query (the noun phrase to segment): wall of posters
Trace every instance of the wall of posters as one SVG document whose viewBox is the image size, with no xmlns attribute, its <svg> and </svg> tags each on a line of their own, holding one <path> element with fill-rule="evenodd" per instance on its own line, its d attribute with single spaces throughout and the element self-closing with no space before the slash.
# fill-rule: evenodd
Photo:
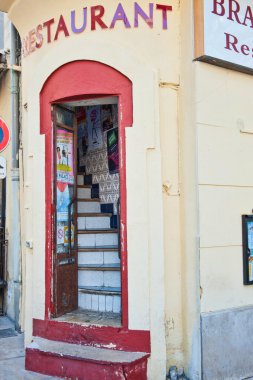
<svg viewBox="0 0 253 380">
<path fill-rule="evenodd" d="M 72 196 L 73 198 L 74 180 L 74 150 L 73 152 L 74 135 L 73 133 L 63 129 L 58 129 L 56 132 L 56 198 L 57 224 L 57 253 L 66 253 L 68 250 L 68 222 L 69 220 L 68 209 Z"/>
</svg>

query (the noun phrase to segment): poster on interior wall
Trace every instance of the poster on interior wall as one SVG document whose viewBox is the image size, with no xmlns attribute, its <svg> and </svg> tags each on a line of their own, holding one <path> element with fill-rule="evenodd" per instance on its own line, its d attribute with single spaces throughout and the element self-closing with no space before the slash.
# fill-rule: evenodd
<svg viewBox="0 0 253 380">
<path fill-rule="evenodd" d="M 117 104 L 113 104 L 112 107 L 112 112 L 113 124 L 114 128 L 118 128 L 118 106 Z"/>
<path fill-rule="evenodd" d="M 113 114 L 112 105 L 102 105 L 101 110 L 101 124 L 102 122 L 103 130 L 104 132 L 109 130 L 113 128 L 114 127 L 113 120 Z"/>
<path fill-rule="evenodd" d="M 67 222 L 68 220 L 68 206 L 70 202 L 70 194 L 69 187 L 67 183 L 59 182 L 57 182 L 57 204 L 56 208 L 57 212 L 57 221 L 60 222 Z"/>
<path fill-rule="evenodd" d="M 89 106 L 91 107 L 87 107 L 87 120 L 88 142 L 88 151 L 92 151 L 103 148 L 104 141 L 103 140 L 103 134 L 101 124 L 101 119 L 100 106 Z"/>
<path fill-rule="evenodd" d="M 114 129 L 108 131 L 107 134 L 107 147 L 108 159 L 108 163 L 109 173 L 111 174 L 115 174 L 119 172 L 119 153 L 118 134 L 118 128 L 114 128 Z"/>
<path fill-rule="evenodd" d="M 57 172 L 57 182 L 60 182 L 70 184 L 74 184 L 74 177 L 73 154 L 73 133 L 62 129 L 58 129 L 56 135 L 56 150 Z"/>
<path fill-rule="evenodd" d="M 79 157 L 82 157 L 86 155 L 88 148 L 88 138 L 87 125 L 86 121 L 83 121 L 78 124 L 78 147 Z"/>
</svg>

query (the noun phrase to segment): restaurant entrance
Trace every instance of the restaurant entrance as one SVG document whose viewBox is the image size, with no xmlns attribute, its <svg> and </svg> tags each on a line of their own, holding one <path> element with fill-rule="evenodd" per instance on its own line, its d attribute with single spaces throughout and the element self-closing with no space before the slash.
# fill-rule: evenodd
<svg viewBox="0 0 253 380">
<path fill-rule="evenodd" d="M 105 97 L 88 100 L 70 102 L 54 105 L 54 174 L 55 222 L 54 227 L 55 249 L 53 254 L 54 276 L 54 292 L 55 316 L 65 321 L 74 322 L 83 322 L 110 325 L 121 325 L 121 271 L 120 248 L 120 184 L 119 161 L 118 122 L 118 97 Z"/>
</svg>

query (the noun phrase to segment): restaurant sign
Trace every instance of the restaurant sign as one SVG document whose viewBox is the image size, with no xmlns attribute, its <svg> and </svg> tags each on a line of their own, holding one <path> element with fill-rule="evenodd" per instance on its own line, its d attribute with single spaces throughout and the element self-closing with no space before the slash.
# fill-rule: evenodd
<svg viewBox="0 0 253 380">
<path fill-rule="evenodd" d="M 109 16 L 109 12 L 104 5 L 96 5 L 89 7 L 80 8 L 80 10 L 73 10 L 66 16 L 61 15 L 56 18 L 53 17 L 48 20 L 45 20 L 28 32 L 27 36 L 22 39 L 22 56 L 26 57 L 44 46 L 55 42 L 59 39 L 69 37 L 74 34 L 82 34 L 91 31 L 93 32 L 100 29 L 111 30 L 116 29 L 120 23 L 126 30 L 139 28 L 142 22 L 149 28 L 153 29 L 156 20 L 159 22 L 162 30 L 168 30 L 170 23 L 169 16 L 174 9 L 171 5 L 156 3 L 148 3 L 145 9 L 136 2 L 134 2 L 129 13 L 129 5 L 126 10 L 121 3 L 116 4 L 113 6 L 113 17 Z"/>
<path fill-rule="evenodd" d="M 199 60 L 245 72 L 252 72 L 253 68 L 253 0 L 195 0 L 195 59 Z"/>
</svg>

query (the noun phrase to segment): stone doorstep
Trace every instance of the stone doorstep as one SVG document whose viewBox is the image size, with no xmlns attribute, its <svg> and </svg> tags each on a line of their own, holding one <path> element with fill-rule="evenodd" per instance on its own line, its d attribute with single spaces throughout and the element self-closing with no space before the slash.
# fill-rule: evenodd
<svg viewBox="0 0 253 380">
<path fill-rule="evenodd" d="M 112 364 L 118 364 L 122 365 L 137 364 L 137 363 L 147 359 L 150 355 L 147 353 L 122 351 L 81 345 L 48 340 L 43 338 L 35 337 L 34 336 L 32 344 L 27 345 L 26 349 L 29 350 L 39 351 L 45 354 L 51 355 L 59 357 L 65 357 L 71 359 L 80 360 L 103 364 L 107 365 Z"/>
</svg>

